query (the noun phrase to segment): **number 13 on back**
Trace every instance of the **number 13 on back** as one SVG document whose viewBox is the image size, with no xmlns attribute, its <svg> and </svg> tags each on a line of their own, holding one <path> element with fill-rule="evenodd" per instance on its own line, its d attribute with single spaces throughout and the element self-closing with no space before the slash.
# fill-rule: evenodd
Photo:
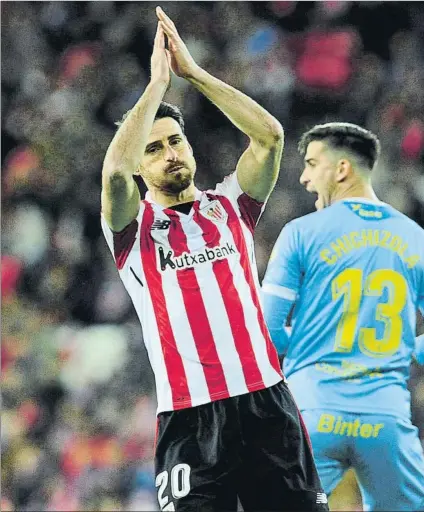
<svg viewBox="0 0 424 512">
<path fill-rule="evenodd" d="M 381 297 L 384 290 L 388 290 L 388 302 L 379 302 L 376 307 L 375 316 L 376 321 L 384 322 L 384 333 L 381 339 L 376 339 L 376 328 L 363 327 L 359 328 L 359 347 L 362 352 L 372 357 L 384 357 L 396 353 L 400 345 L 402 337 L 402 322 L 401 313 L 406 304 L 407 296 L 407 284 L 405 278 L 396 271 L 389 269 L 376 270 L 367 276 L 364 284 L 363 270 L 354 268 L 347 268 L 335 277 L 332 282 L 332 299 L 337 300 L 343 296 L 343 313 L 338 324 L 334 349 L 338 352 L 351 352 L 354 344 L 360 307 L 363 296 Z"/>
</svg>

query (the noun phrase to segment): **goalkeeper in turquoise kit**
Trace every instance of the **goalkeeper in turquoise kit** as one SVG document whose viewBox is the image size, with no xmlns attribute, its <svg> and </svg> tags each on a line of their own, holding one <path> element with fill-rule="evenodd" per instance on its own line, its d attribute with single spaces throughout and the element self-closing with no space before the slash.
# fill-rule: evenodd
<svg viewBox="0 0 424 512">
<path fill-rule="evenodd" d="M 302 136 L 298 147 L 306 165 L 300 179 L 308 191 L 317 194 L 316 212 L 290 222 L 283 228 L 272 253 L 263 283 L 263 300 L 267 324 L 274 342 L 283 358 L 283 369 L 310 434 L 317 467 L 325 492 L 330 495 L 348 468 L 355 468 L 365 510 L 424 510 L 424 456 L 417 429 L 410 420 L 410 394 L 407 387 L 411 361 L 415 352 L 417 360 L 424 362 L 424 343 L 422 337 L 415 339 L 417 309 L 424 313 L 424 230 L 411 220 L 375 196 L 370 178 L 379 154 L 379 142 L 374 134 L 358 126 L 347 123 L 329 123 L 316 126 Z"/>
</svg>

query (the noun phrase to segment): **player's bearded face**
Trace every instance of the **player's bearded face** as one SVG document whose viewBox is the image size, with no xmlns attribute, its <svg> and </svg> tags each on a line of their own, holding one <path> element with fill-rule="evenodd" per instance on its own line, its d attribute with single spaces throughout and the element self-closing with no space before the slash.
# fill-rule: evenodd
<svg viewBox="0 0 424 512">
<path fill-rule="evenodd" d="M 317 194 L 317 199 L 315 203 L 316 210 L 319 210 L 331 205 L 336 185 L 336 167 L 334 162 L 323 143 L 319 141 L 313 141 L 308 146 L 305 158 L 305 167 L 300 178 L 301 185 L 304 185 L 308 192 Z"/>
<path fill-rule="evenodd" d="M 178 194 L 189 187 L 193 181 L 196 168 L 196 163 L 190 146 L 177 121 L 171 118 L 164 118 L 155 121 L 152 131 L 149 138 L 139 172 L 148 185 L 158 189 L 169 194 Z"/>
</svg>

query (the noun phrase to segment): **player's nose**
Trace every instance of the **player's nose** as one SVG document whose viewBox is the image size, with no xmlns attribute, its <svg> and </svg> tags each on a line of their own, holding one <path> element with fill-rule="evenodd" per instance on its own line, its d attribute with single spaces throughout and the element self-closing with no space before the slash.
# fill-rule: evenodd
<svg viewBox="0 0 424 512">
<path fill-rule="evenodd" d="M 176 161 L 178 157 L 178 153 L 177 152 L 171 145 L 167 145 L 166 147 L 165 154 L 165 160 L 170 162 L 175 161 Z"/>
<path fill-rule="evenodd" d="M 306 186 L 309 181 L 306 175 L 306 173 L 307 172 L 303 171 L 299 179 L 301 185 Z"/>
</svg>

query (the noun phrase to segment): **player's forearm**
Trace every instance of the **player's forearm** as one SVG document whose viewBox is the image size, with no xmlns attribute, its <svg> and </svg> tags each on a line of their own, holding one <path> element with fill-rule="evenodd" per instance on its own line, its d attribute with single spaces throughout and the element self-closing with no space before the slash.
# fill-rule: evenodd
<svg viewBox="0 0 424 512">
<path fill-rule="evenodd" d="M 262 292 L 261 296 L 265 321 L 271 337 L 279 355 L 282 356 L 286 355 L 290 340 L 289 336 L 284 326 L 285 326 L 288 315 L 292 305 L 292 301 L 285 300 L 265 292 L 262 288 Z"/>
<path fill-rule="evenodd" d="M 103 178 L 107 177 L 115 173 L 119 173 L 123 178 L 127 178 L 132 180 L 132 176 L 137 169 L 143 156 L 150 132 L 152 128 L 155 116 L 166 91 L 168 85 L 164 82 L 150 82 L 143 94 L 136 104 L 129 113 L 117 131 L 107 151 L 103 167 Z"/>
<path fill-rule="evenodd" d="M 223 112 L 235 126 L 247 135 L 252 140 L 266 146 L 272 146 L 277 142 L 283 140 L 284 132 L 280 122 L 275 118 L 251 98 L 229 85 L 214 77 L 199 67 L 194 74 L 186 79 L 191 83 Z"/>
<path fill-rule="evenodd" d="M 270 328 L 269 331 L 271 339 L 280 357 L 284 357 L 286 355 L 287 349 L 289 345 L 289 337 L 283 326 L 278 328 Z"/>
</svg>

